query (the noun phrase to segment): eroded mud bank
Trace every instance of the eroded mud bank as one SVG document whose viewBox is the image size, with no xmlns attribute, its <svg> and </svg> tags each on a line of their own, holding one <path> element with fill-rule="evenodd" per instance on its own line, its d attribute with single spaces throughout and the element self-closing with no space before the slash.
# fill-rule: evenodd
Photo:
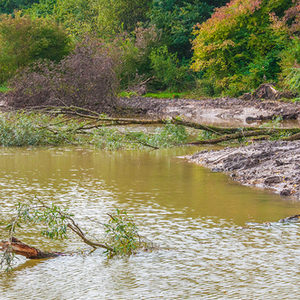
<svg viewBox="0 0 300 300">
<path fill-rule="evenodd" d="M 288 142 L 278 141 L 268 142 L 261 142 L 246 146 L 235 148 L 227 148 L 220 150 L 206 150 L 187 157 L 188 161 L 207 167 L 216 172 L 224 172 L 229 175 L 235 180 L 245 185 L 256 186 L 262 188 L 270 189 L 283 196 L 292 196 L 300 201 L 300 141 Z"/>
<path fill-rule="evenodd" d="M 226 126 L 245 126 L 249 125 L 253 126 L 253 122 L 270 120 L 278 116 L 285 120 L 292 120 L 292 126 L 300 126 L 300 104 L 294 103 L 287 103 L 269 100 L 244 100 L 236 98 L 222 98 L 201 100 L 185 99 L 158 99 L 139 97 L 133 97 L 129 98 L 123 98 L 119 99 L 119 105 L 124 108 L 131 109 L 139 114 L 163 118 L 181 116 L 190 121 L 215 125 Z"/>
</svg>

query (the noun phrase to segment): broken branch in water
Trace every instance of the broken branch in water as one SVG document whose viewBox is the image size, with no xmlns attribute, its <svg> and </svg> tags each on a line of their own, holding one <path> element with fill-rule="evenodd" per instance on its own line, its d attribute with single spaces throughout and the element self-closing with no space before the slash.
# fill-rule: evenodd
<svg viewBox="0 0 300 300">
<path fill-rule="evenodd" d="M 49 206 L 38 199 L 38 204 L 32 205 L 18 204 L 16 216 L 8 226 L 6 226 L 9 232 L 9 237 L 7 241 L 0 241 L 0 251 L 2 251 L 2 259 L 0 259 L 0 268 L 4 265 L 11 269 L 14 254 L 21 255 L 29 259 L 39 259 L 56 257 L 62 255 L 66 255 L 65 253 L 57 252 L 44 252 L 34 247 L 28 245 L 22 242 L 13 236 L 16 232 L 16 228 L 19 227 L 21 222 L 28 225 L 40 223 L 46 225 L 46 230 L 42 231 L 42 234 L 53 239 L 55 239 L 67 237 L 67 229 L 69 229 L 81 239 L 86 244 L 90 246 L 94 249 L 100 248 L 104 248 L 109 257 L 116 255 L 129 255 L 134 254 L 138 249 L 147 250 L 151 250 L 156 247 L 147 240 L 141 237 L 133 220 L 125 211 L 116 209 L 116 213 L 108 214 L 109 218 L 108 223 L 103 224 L 106 234 L 106 242 L 102 243 L 90 240 L 83 231 L 80 226 L 76 223 L 71 214 L 55 205 Z"/>
<path fill-rule="evenodd" d="M 44 252 L 38 249 L 28 245 L 22 242 L 16 238 L 15 237 L 11 237 L 9 241 L 0 241 L 0 250 L 3 251 L 7 251 L 12 252 L 18 255 L 24 256 L 29 259 L 41 259 L 55 257 L 56 257 L 63 254 L 62 253 L 56 252 Z"/>
</svg>

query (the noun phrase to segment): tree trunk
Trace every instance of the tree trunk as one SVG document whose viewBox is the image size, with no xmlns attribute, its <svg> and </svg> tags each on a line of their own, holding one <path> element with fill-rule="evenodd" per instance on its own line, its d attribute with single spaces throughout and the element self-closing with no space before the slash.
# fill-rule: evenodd
<svg viewBox="0 0 300 300">
<path fill-rule="evenodd" d="M 24 256 L 29 259 L 39 259 L 55 257 L 62 255 L 62 253 L 57 252 L 53 252 L 47 253 L 49 252 L 44 252 L 40 250 L 30 246 L 22 242 L 13 236 L 10 241 L 0 241 L 0 250 L 4 251 L 7 250 L 12 252 L 18 255 L 20 255 Z"/>
</svg>

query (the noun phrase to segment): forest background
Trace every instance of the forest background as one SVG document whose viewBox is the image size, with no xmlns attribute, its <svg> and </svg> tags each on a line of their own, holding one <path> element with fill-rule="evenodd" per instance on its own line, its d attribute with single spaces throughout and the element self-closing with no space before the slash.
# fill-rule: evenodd
<svg viewBox="0 0 300 300">
<path fill-rule="evenodd" d="M 49 90 L 54 88 L 65 94 L 81 91 L 85 96 L 95 94 L 95 99 L 102 95 L 108 99 L 107 94 L 125 91 L 134 91 L 136 86 L 147 85 L 147 91 L 189 92 L 197 96 L 237 96 L 255 89 L 262 83 L 271 82 L 281 89 L 299 93 L 300 79 L 300 44 L 299 40 L 300 22 L 300 0 L 295 0 L 195 0 L 0 0 L 0 86 L 0 90 L 18 90 L 23 92 L 18 96 L 38 94 L 39 99 L 49 96 Z M 95 81 L 102 83 L 95 89 L 93 85 Z"/>
</svg>

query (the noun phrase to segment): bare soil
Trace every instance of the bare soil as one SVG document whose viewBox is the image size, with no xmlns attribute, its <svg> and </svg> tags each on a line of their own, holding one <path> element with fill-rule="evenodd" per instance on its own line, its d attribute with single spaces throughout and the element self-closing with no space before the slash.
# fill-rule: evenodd
<svg viewBox="0 0 300 300">
<path fill-rule="evenodd" d="M 300 126 L 300 103 L 282 102 L 275 100 L 270 100 L 252 99 L 247 100 L 239 98 L 232 98 L 226 97 L 220 98 L 199 100 L 191 99 L 163 99 L 149 98 L 138 96 L 134 96 L 129 98 L 119 98 L 116 104 L 118 108 L 117 115 L 125 115 L 123 114 L 153 118 L 167 118 L 180 116 L 188 121 L 219 126 L 252 126 L 263 121 L 271 120 L 275 117 L 280 117 L 285 121 L 284 126 L 291 127 L 296 127 Z M 6 111 L 14 108 L 8 106 L 4 95 L 0 93 L 0 111 Z M 104 111 L 115 116 L 116 111 Z"/>
<path fill-rule="evenodd" d="M 216 172 L 224 172 L 232 177 L 232 179 L 246 185 L 255 186 L 270 189 L 283 196 L 292 196 L 300 201 L 300 141 L 287 142 L 283 141 L 265 141 L 263 142 L 258 142 L 252 145 L 235 148 L 230 147 L 219 150 L 206 150 L 187 157 L 188 161 L 207 167 Z"/>
<path fill-rule="evenodd" d="M 157 99 L 141 97 L 137 96 L 138 97 L 124 98 L 119 99 L 119 105 L 130 112 L 146 116 L 164 118 L 180 116 L 189 121 L 197 122 L 205 124 L 225 126 L 252 126 L 262 121 L 271 120 L 275 117 L 282 117 L 282 119 L 287 121 L 286 125 L 294 126 L 296 127 L 300 126 L 300 103 L 287 103 L 274 100 L 245 100 L 237 98 L 221 98 L 200 100 L 188 99 Z"/>
</svg>

